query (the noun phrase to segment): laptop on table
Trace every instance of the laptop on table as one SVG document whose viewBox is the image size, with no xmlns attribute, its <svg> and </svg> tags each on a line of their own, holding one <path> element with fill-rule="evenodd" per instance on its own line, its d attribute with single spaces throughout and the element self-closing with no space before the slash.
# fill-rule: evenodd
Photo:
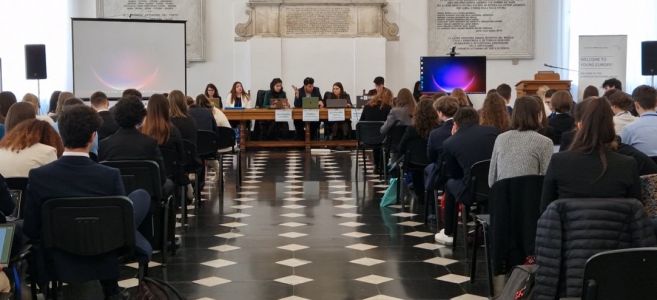
<svg viewBox="0 0 657 300">
<path fill-rule="evenodd" d="M 306 97 L 302 99 L 302 108 L 305 109 L 318 109 L 319 107 L 319 97 Z"/>
<path fill-rule="evenodd" d="M 348 104 L 348 103 L 347 99 L 326 99 L 326 107 L 329 108 L 346 108 Z"/>
</svg>

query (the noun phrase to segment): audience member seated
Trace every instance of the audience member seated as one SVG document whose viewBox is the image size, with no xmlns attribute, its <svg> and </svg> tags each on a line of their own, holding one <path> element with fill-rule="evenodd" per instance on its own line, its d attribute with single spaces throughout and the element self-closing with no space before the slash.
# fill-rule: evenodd
<svg viewBox="0 0 657 300">
<path fill-rule="evenodd" d="M 491 188 L 495 182 L 503 179 L 528 175 L 544 175 L 548 167 L 554 148 L 551 140 L 537 132 L 542 127 L 540 120 L 542 109 L 541 104 L 532 97 L 527 96 L 516 99 L 515 103 L 512 118 L 511 130 L 500 134 L 495 141 L 489 170 L 488 183 Z"/>
<path fill-rule="evenodd" d="M 166 171 L 163 163 L 163 159 L 156 140 L 141 133 L 136 127 L 141 125 L 146 115 L 146 110 L 140 99 L 134 96 L 129 96 L 126 98 L 121 98 L 114 107 L 114 116 L 116 121 L 120 128 L 114 134 L 100 142 L 99 153 L 99 161 L 140 160 L 147 160 L 154 161 L 159 165 L 162 184 L 166 182 Z M 167 187 L 163 190 L 168 191 L 173 187 Z"/>
<path fill-rule="evenodd" d="M 99 141 L 113 134 L 117 131 L 119 127 L 114 118 L 112 114 L 109 110 L 109 101 L 105 93 L 98 91 L 90 95 L 90 103 L 92 107 L 96 110 L 103 121 L 97 133 Z"/>
<path fill-rule="evenodd" d="M 510 104 L 510 102 L 512 94 L 512 89 L 508 84 L 504 83 L 499 85 L 496 89 L 497 93 L 505 100 L 505 105 L 509 116 L 511 116 L 513 109 L 513 108 Z"/>
<path fill-rule="evenodd" d="M 453 117 L 459 107 L 458 99 L 450 96 L 444 96 L 440 98 L 433 104 L 434 108 L 437 112 L 438 119 L 442 124 L 437 128 L 432 130 L 429 136 L 427 147 L 427 155 L 430 161 L 436 163 L 438 168 L 441 166 L 443 146 L 443 142 L 452 135 L 452 129 L 454 122 Z"/>
<path fill-rule="evenodd" d="M 76 96 L 72 93 L 67 91 L 62 91 L 61 93 L 60 91 L 57 101 L 57 103 L 54 115 L 51 115 L 51 117 L 56 123 L 58 115 L 62 112 L 64 102 L 69 99 L 73 98 Z"/>
<path fill-rule="evenodd" d="M 657 103 L 657 91 L 653 88 L 647 85 L 643 85 L 636 88 L 633 93 L 634 105 L 640 116 L 636 121 L 630 124 L 626 125 L 621 134 L 621 141 L 624 143 L 634 147 L 648 156 L 652 158 L 657 157 L 657 113 L 655 110 Z"/>
<path fill-rule="evenodd" d="M 392 96 L 392 91 L 385 87 L 385 81 L 384 77 L 378 76 L 373 80 L 375 87 L 375 88 L 370 90 L 367 92 L 367 96 L 373 96 L 381 94 L 386 90 L 388 90 Z"/>
<path fill-rule="evenodd" d="M 611 89 L 612 93 L 610 94 L 608 98 L 610 102 L 612 110 L 614 113 L 614 119 L 613 117 L 615 131 L 617 135 L 620 135 L 625 126 L 635 121 L 637 118 L 632 115 L 630 111 L 634 106 L 634 102 L 631 95 L 615 89 Z"/>
<path fill-rule="evenodd" d="M 551 97 L 551 110 L 554 112 L 548 117 L 549 125 L 552 130 L 553 135 L 552 137 L 554 145 L 559 145 L 561 142 L 561 135 L 565 132 L 572 130 L 574 126 L 574 120 L 571 114 L 573 101 L 570 93 L 566 91 L 558 91 Z"/>
<path fill-rule="evenodd" d="M 391 110 L 392 95 L 389 89 L 383 89 L 381 94 L 377 94 L 369 100 L 363 108 L 363 110 L 361 114 L 360 121 L 386 121 L 387 117 Z M 373 154 L 375 166 L 380 166 L 383 159 L 381 155 L 380 151 L 374 151 Z M 380 174 L 382 170 L 376 170 L 375 168 L 375 172 Z"/>
<path fill-rule="evenodd" d="M 49 103 L 48 111 L 47 116 L 52 118 L 55 114 L 56 109 L 59 96 L 61 92 L 62 91 L 53 91 L 50 98 Z"/>
<path fill-rule="evenodd" d="M 640 199 L 640 184 L 637 163 L 630 157 L 615 152 L 616 144 L 616 137 L 613 124 L 613 113 L 609 104 L 604 98 L 588 100 L 581 112 L 581 121 L 576 122 L 578 128 L 569 151 L 557 153 L 553 155 L 545 176 L 541 207 L 543 211 L 553 200 L 572 198 L 633 198 Z"/>
<path fill-rule="evenodd" d="M 159 94 L 154 94 L 150 96 L 147 107 L 147 113 L 143 123 L 140 129 L 141 133 L 156 140 L 160 148 L 170 150 L 175 153 L 177 162 L 181 165 L 185 163 L 185 153 L 180 131 L 170 122 L 170 114 L 169 103 L 163 95 Z M 174 170 L 167 170 L 167 177 L 173 181 L 182 184 L 187 184 L 174 176 L 181 174 L 174 174 Z M 206 98 L 201 93 L 202 98 Z"/>
<path fill-rule="evenodd" d="M 295 108 L 302 108 L 303 99 L 309 97 L 315 97 L 319 99 L 319 104 L 318 108 L 324 108 L 325 104 L 322 98 L 321 93 L 319 88 L 314 86 L 314 78 L 308 77 L 304 79 L 302 88 L 297 88 L 293 85 L 292 87 L 295 92 L 295 96 L 294 105 Z M 296 131 L 296 138 L 299 140 L 305 140 L 305 123 L 301 120 L 295 120 L 294 123 Z M 311 139 L 314 140 L 318 139 L 319 135 L 319 122 L 310 122 Z"/>
<path fill-rule="evenodd" d="M 584 89 L 584 90 L 582 99 L 587 99 L 591 97 L 599 97 L 599 91 L 597 87 L 590 85 Z"/>
<path fill-rule="evenodd" d="M 461 107 L 454 116 L 454 124 L 452 130 L 453 135 L 443 143 L 443 158 L 445 162 L 446 172 L 448 178 L 445 188 L 445 228 L 435 235 L 436 242 L 450 246 L 453 242 L 453 233 L 455 229 L 456 219 L 455 210 L 457 201 L 466 205 L 472 205 L 472 196 L 468 187 L 470 180 L 470 169 L 474 163 L 491 158 L 495 140 L 499 133 L 497 129 L 493 127 L 479 125 L 479 117 L 476 111 L 470 107 Z"/>
<path fill-rule="evenodd" d="M 208 83 L 204 92 L 204 94 L 209 100 L 212 104 L 215 107 L 219 109 L 223 109 L 223 105 L 221 96 L 218 94 L 218 90 L 214 84 L 212 83 Z"/>
<path fill-rule="evenodd" d="M 216 127 L 222 127 L 231 128 L 231 125 L 228 120 L 224 113 L 219 109 L 213 106 L 212 104 L 206 96 L 202 94 L 198 94 L 196 98 L 196 104 L 198 108 L 204 108 L 210 111 L 215 121 Z M 194 108 L 194 114 L 196 114 L 196 110 Z"/>
<path fill-rule="evenodd" d="M 86 106 L 73 106 L 61 111 L 58 121 L 65 151 L 61 158 L 49 164 L 30 171 L 24 222 L 24 234 L 34 241 L 41 239 L 41 205 L 49 199 L 69 197 L 89 197 L 126 195 L 119 171 L 96 163 L 90 159 L 88 155 L 92 142 L 102 120 L 93 109 Z M 36 265 L 37 269 L 42 276 L 47 276 L 44 271 L 54 267 L 59 273 L 85 281 L 90 277 L 101 278 L 101 283 L 105 297 L 114 297 L 120 293 L 117 281 L 119 277 L 119 266 L 117 256 L 112 254 L 90 257 L 71 256 L 62 252 L 52 252 L 47 255 L 48 259 L 47 265 Z M 133 205 L 134 217 L 136 228 L 146 219 L 150 206 L 150 197 L 144 190 L 137 190 L 128 195 Z M 152 249 L 148 242 L 139 232 L 135 232 L 136 247 L 140 255 L 150 257 Z M 36 260 L 43 264 L 46 257 L 37 244 L 36 256 L 45 258 Z"/>
<path fill-rule="evenodd" d="M 329 122 L 330 131 L 330 135 L 331 139 L 343 139 L 351 137 L 351 121 L 345 121 L 343 122 Z M 332 87 L 332 92 L 325 94 L 325 101 L 329 99 L 344 99 L 348 102 L 346 107 L 350 108 L 354 106 L 352 102 L 349 94 L 344 91 L 344 88 L 341 82 L 335 82 Z"/>
<path fill-rule="evenodd" d="M 480 125 L 493 127 L 497 128 L 499 132 L 504 132 L 509 130 L 510 124 L 510 120 L 511 112 L 507 110 L 506 102 L 504 98 L 497 93 L 491 93 L 486 96 L 483 107 L 479 112 L 480 120 Z"/>
<path fill-rule="evenodd" d="M 0 142 L 0 174 L 6 177 L 27 177 L 29 170 L 49 163 L 57 159 L 63 152 L 63 147 L 61 139 L 53 127 L 46 122 L 34 119 L 30 119 L 22 122 L 12 129 Z"/>
<path fill-rule="evenodd" d="M 605 91 L 606 92 L 610 90 L 623 91 L 621 81 L 616 78 L 612 78 L 605 80 L 602 85 L 602 86 Z"/>
<path fill-rule="evenodd" d="M 550 89 L 545 93 L 545 97 L 543 100 L 544 107 L 546 115 L 547 116 L 551 115 L 552 114 L 551 105 L 551 99 L 555 92 L 556 94 L 557 90 L 551 89 Z"/>
<path fill-rule="evenodd" d="M 413 116 L 416 110 L 416 104 L 412 94 L 409 89 L 404 88 L 399 91 L 397 98 L 393 103 L 393 107 L 387 117 L 384 124 L 381 128 L 380 132 L 386 136 L 388 132 L 393 126 L 411 126 L 413 123 Z"/>
<path fill-rule="evenodd" d="M 619 153 L 628 156 L 633 157 L 636 161 L 640 176 L 651 174 L 657 174 L 657 164 L 652 159 L 642 152 L 633 147 L 622 142 L 617 135 L 617 147 L 613 150 Z M 598 100 L 597 98 L 590 98 L 577 103 L 574 116 L 576 124 L 577 123 L 581 122 L 583 112 L 585 111 L 585 107 L 592 102 Z M 560 152 L 567 151 L 570 147 L 574 138 L 577 128 L 577 126 L 574 130 L 563 134 L 562 138 L 562 142 L 559 150 Z M 599 99 L 607 101 L 604 97 Z"/>
<path fill-rule="evenodd" d="M 26 102 L 20 102 L 11 106 L 8 111 L 6 115 L 5 122 L 5 133 L 7 134 L 17 125 L 23 121 L 37 118 L 32 105 Z"/>
<path fill-rule="evenodd" d="M 233 84 L 230 92 L 223 104 L 223 108 L 252 108 L 253 106 L 250 100 L 249 94 L 245 91 L 241 82 L 237 81 L 233 83 Z"/>
<path fill-rule="evenodd" d="M 34 108 L 36 116 L 36 119 L 45 121 L 54 126 L 54 121 L 49 116 L 45 115 L 40 115 L 40 111 L 41 105 L 39 100 L 37 96 L 31 93 L 26 93 L 23 97 L 22 102 L 26 102 L 31 104 Z"/>
<path fill-rule="evenodd" d="M 424 203 L 425 194 L 424 175 L 424 167 L 431 163 L 427 155 L 427 144 L 429 136 L 432 130 L 438 126 L 438 116 L 434 108 L 432 100 L 421 100 L 418 104 L 411 126 L 408 126 L 402 137 L 400 144 L 400 153 L 405 155 L 404 161 L 407 166 L 412 168 L 413 187 L 419 203 Z M 410 94 L 403 97 L 411 96 L 410 100 L 414 103 L 414 99 L 408 89 L 403 89 L 404 93 L 400 92 L 400 95 L 406 94 L 405 90 Z"/>
<path fill-rule="evenodd" d="M 197 143 L 197 132 L 199 129 L 195 121 L 188 113 L 188 107 L 185 102 L 185 98 L 181 91 L 172 91 L 168 96 L 171 121 L 180 132 L 182 139 L 192 142 L 195 146 Z"/>
<path fill-rule="evenodd" d="M 5 134 L 5 119 L 10 108 L 13 105 L 17 102 L 15 95 L 9 91 L 0 92 L 0 140 Z"/>
<path fill-rule="evenodd" d="M 196 103 L 193 105 L 189 106 L 187 112 L 190 117 L 194 120 L 198 130 L 216 131 L 217 124 L 211 110 L 206 107 L 201 107 Z M 169 98 L 180 99 L 182 100 L 174 100 L 174 102 L 184 102 L 185 97 L 183 93 L 179 90 L 175 90 L 170 93 Z"/>
<path fill-rule="evenodd" d="M 450 95 L 451 96 L 456 98 L 459 102 L 459 106 L 462 107 L 473 107 L 473 105 L 469 98 L 463 89 L 457 88 L 455 89 L 454 89 Z"/>
</svg>

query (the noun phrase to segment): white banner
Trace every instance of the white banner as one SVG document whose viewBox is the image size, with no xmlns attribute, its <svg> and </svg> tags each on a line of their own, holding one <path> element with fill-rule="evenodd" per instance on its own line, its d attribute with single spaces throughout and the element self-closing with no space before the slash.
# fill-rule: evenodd
<svg viewBox="0 0 657 300">
<path fill-rule="evenodd" d="M 606 79 L 615 78 L 621 81 L 624 86 L 626 85 L 627 49 L 627 35 L 599 35 L 597 36 L 579 36 L 579 68 L 578 95 L 577 99 L 581 99 L 585 88 L 590 85 L 594 86 L 600 89 L 600 96 L 605 92 L 602 89 L 602 84 Z"/>
</svg>

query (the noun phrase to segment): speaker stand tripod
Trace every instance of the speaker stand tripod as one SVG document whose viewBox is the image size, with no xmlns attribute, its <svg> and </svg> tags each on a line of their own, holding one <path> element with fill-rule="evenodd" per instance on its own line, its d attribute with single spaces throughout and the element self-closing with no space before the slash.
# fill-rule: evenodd
<svg viewBox="0 0 657 300">
<path fill-rule="evenodd" d="M 41 101 L 40 92 L 40 79 L 37 79 L 37 96 L 39 100 L 40 101 Z"/>
</svg>

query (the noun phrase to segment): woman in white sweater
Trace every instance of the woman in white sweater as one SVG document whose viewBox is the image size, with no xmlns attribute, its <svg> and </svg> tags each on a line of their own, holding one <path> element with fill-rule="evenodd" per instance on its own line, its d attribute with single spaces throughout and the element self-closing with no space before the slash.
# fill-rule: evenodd
<svg viewBox="0 0 657 300">
<path fill-rule="evenodd" d="M 613 119 L 615 131 L 617 135 L 620 135 L 625 126 L 635 121 L 638 117 L 633 116 L 630 112 L 634 106 L 634 102 L 631 96 L 623 91 L 617 91 L 608 96 L 608 98 L 614 115 Z"/>
<path fill-rule="evenodd" d="M 252 108 L 253 106 L 251 103 L 249 95 L 245 91 L 241 82 L 237 81 L 233 85 L 227 97 L 224 101 L 223 106 L 225 108 Z"/>
<path fill-rule="evenodd" d="M 490 187 L 497 181 L 508 178 L 529 175 L 544 175 L 546 171 L 554 150 L 552 140 L 546 137 L 537 132 L 542 126 L 540 121 L 540 117 L 542 112 L 541 105 L 538 100 L 533 97 L 522 97 L 516 100 L 512 115 L 511 130 L 499 135 L 495 142 L 490 165 L 488 181 Z"/>
<path fill-rule="evenodd" d="M 63 145 L 60 137 L 50 124 L 45 121 L 31 119 L 23 121 L 15 126 L 0 142 L 0 174 L 6 178 L 13 177 L 27 177 L 31 169 L 47 164 L 57 159 L 63 152 Z"/>
</svg>

